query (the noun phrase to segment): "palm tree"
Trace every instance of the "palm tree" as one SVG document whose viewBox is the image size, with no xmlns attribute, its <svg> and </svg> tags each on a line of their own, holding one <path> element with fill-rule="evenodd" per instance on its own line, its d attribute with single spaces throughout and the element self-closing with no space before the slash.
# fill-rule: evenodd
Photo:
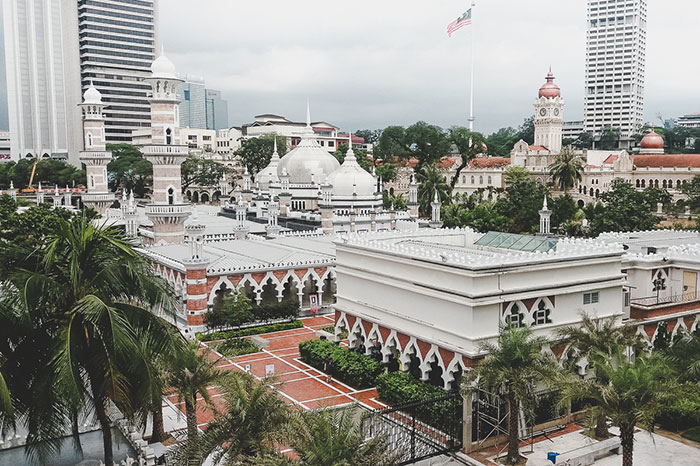
<svg viewBox="0 0 700 466">
<path fill-rule="evenodd" d="M 700 336 L 697 332 L 693 334 L 686 332 L 682 334 L 681 338 L 664 350 L 664 354 L 668 357 L 669 361 L 676 371 L 681 382 L 700 382 Z"/>
<path fill-rule="evenodd" d="M 582 158 L 574 152 L 570 146 L 562 148 L 561 152 L 555 156 L 549 167 L 550 174 L 556 182 L 559 187 L 566 193 L 568 189 L 574 187 L 577 181 L 581 181 L 584 167 Z"/>
<path fill-rule="evenodd" d="M 158 354 L 168 346 L 171 336 L 170 325 L 153 312 L 170 312 L 176 307 L 172 292 L 162 280 L 154 275 L 151 265 L 135 251 L 119 228 L 111 226 L 94 226 L 88 213 L 82 212 L 69 219 L 59 219 L 55 230 L 40 247 L 27 257 L 24 268 L 12 272 L 7 287 L 6 304 L 12 308 L 19 337 L 9 365 L 19 377 L 13 381 L 12 393 L 17 392 L 15 407 L 27 420 L 29 452 L 44 455 L 43 448 L 55 453 L 59 435 L 67 425 L 72 425 L 75 434 L 78 412 L 89 403 L 99 421 L 103 436 L 104 462 L 109 466 L 113 464 L 111 425 L 107 413 L 110 403 L 128 416 L 133 415 L 150 387 L 147 375 L 132 369 L 143 359 L 138 335 L 149 333 L 150 354 Z"/>
<path fill-rule="evenodd" d="M 201 351 L 197 341 L 187 342 L 184 348 L 176 354 L 172 361 L 168 365 L 168 383 L 177 393 L 180 401 L 184 401 L 187 426 L 188 448 L 192 454 L 198 448 L 197 444 L 198 434 L 196 407 L 197 397 L 200 396 L 211 409 L 215 409 L 209 392 L 208 387 L 221 381 L 225 373 L 215 365 L 217 360 L 213 359 L 210 351 Z"/>
<path fill-rule="evenodd" d="M 289 445 L 298 456 L 297 461 L 278 456 L 266 459 L 257 463 L 270 466 L 294 465 L 309 466 L 396 466 L 400 458 L 400 452 L 392 451 L 386 438 L 377 436 L 367 440 L 359 425 L 356 406 L 347 409 L 331 410 L 322 410 L 300 413 L 290 424 Z"/>
<path fill-rule="evenodd" d="M 507 326 L 500 333 L 496 344 L 484 344 L 481 350 L 488 353 L 475 370 L 469 373 L 469 377 L 465 382 L 465 389 L 471 390 L 475 382 L 477 387 L 496 393 L 503 394 L 508 404 L 508 445 L 507 462 L 514 464 L 519 460 L 519 437 L 518 433 L 520 406 L 529 407 L 535 398 L 536 387 L 543 381 L 549 380 L 554 376 L 556 363 L 541 351 L 546 340 L 540 337 L 534 337 L 531 330 L 527 327 Z"/>
<path fill-rule="evenodd" d="M 631 327 L 622 327 L 618 325 L 615 318 L 603 319 L 595 319 L 585 313 L 581 313 L 581 324 L 564 327 L 557 330 L 556 335 L 562 339 L 562 343 L 569 344 L 574 351 L 577 359 L 571 359 L 572 364 L 584 357 L 591 363 L 597 359 L 610 357 L 630 346 L 636 347 L 642 344 L 634 333 L 630 333 Z M 608 438 L 607 420 L 603 412 L 596 417 L 595 436 L 599 438 Z M 603 374 L 594 374 L 600 383 L 605 383 L 600 378 Z"/>
<path fill-rule="evenodd" d="M 267 383 L 257 381 L 249 374 L 238 372 L 230 372 L 222 382 L 222 390 L 227 393 L 223 396 L 224 407 L 209 425 L 200 442 L 200 457 L 204 458 L 213 454 L 214 463 L 223 465 L 258 464 L 257 460 L 276 451 L 276 445 L 283 433 L 290 416 L 290 409 L 276 391 Z"/>
<path fill-rule="evenodd" d="M 425 164 L 420 170 L 417 175 L 418 180 L 420 184 L 418 188 L 418 194 L 419 208 L 422 215 L 427 216 L 431 215 L 431 203 L 434 199 L 436 191 L 440 202 L 444 205 L 450 203 L 451 197 L 451 189 L 444 176 L 434 164 Z"/>
<path fill-rule="evenodd" d="M 666 388 L 670 385 L 667 361 L 657 355 L 636 357 L 631 363 L 621 351 L 609 358 L 596 359 L 594 363 L 596 374 L 600 374 L 600 378 L 593 378 L 582 380 L 574 376 L 561 383 L 563 400 L 583 399 L 592 400 L 594 413 L 603 413 L 612 420 L 612 424 L 619 427 L 623 453 L 623 466 L 633 466 L 634 427 L 638 424 L 651 425 Z M 602 384 L 600 380 L 607 381 Z"/>
</svg>

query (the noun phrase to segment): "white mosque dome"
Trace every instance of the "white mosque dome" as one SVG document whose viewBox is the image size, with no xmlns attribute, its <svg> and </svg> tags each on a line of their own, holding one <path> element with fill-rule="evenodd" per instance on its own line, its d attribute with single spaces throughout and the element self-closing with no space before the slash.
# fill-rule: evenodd
<svg viewBox="0 0 700 466">
<path fill-rule="evenodd" d="M 91 81 L 90 85 L 83 95 L 83 103 L 86 104 L 98 105 L 102 105 L 101 94 L 94 86 Z"/>
<path fill-rule="evenodd" d="M 151 72 L 154 77 L 167 78 L 177 78 L 176 71 L 174 64 L 165 56 L 163 48 L 161 49 L 161 53 L 151 65 Z"/>
<path fill-rule="evenodd" d="M 276 136 L 274 142 L 274 148 L 272 156 L 269 164 L 265 168 L 258 172 L 255 179 L 264 188 L 268 188 L 270 184 L 279 181 L 278 170 L 278 166 L 280 162 L 280 158 L 278 154 Z"/>
<path fill-rule="evenodd" d="M 339 168 L 331 173 L 325 181 L 332 186 L 332 192 L 333 196 L 344 197 L 349 197 L 355 194 L 360 197 L 373 196 L 376 190 L 376 180 L 374 176 L 361 167 L 358 163 L 354 154 L 350 148 L 343 163 Z"/>
<path fill-rule="evenodd" d="M 307 106 L 307 124 L 305 128 L 300 142 L 295 149 L 292 150 L 280 159 L 277 169 L 278 176 L 283 175 L 284 171 L 290 176 L 289 180 L 291 184 L 309 184 L 313 182 L 320 184 L 324 183 L 326 179 L 329 175 L 340 167 L 340 165 L 336 158 L 320 146 L 314 135 L 313 130 L 310 125 L 310 116 Z"/>
</svg>

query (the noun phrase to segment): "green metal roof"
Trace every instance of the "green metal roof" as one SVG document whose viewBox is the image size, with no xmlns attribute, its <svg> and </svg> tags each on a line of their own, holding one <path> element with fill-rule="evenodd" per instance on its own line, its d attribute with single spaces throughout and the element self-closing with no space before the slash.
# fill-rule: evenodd
<svg viewBox="0 0 700 466">
<path fill-rule="evenodd" d="M 534 236 L 506 233 L 492 231 L 487 233 L 474 243 L 477 245 L 492 247 L 502 249 L 532 252 L 538 251 L 543 252 L 547 252 L 556 248 L 557 239 L 543 236 Z"/>
</svg>

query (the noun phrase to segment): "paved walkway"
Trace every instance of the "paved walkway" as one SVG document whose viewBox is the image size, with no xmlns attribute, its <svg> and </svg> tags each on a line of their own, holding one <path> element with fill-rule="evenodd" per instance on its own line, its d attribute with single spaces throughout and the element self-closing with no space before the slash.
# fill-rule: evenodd
<svg viewBox="0 0 700 466">
<path fill-rule="evenodd" d="M 326 383 L 324 374 L 301 361 L 298 346 L 300 342 L 315 338 L 315 331 L 334 324 L 334 318 L 331 314 L 301 319 L 305 327 L 259 335 L 270 342 L 270 346 L 257 353 L 230 358 L 212 350 L 211 354 L 218 362 L 219 367 L 226 370 L 247 370 L 258 379 L 264 378 L 268 369 L 274 369 L 275 387 L 286 402 L 307 410 L 358 403 L 370 409 L 379 408 L 385 406 L 376 400 L 377 396 L 376 389 L 356 390 L 352 387 L 334 380 L 330 383 Z M 167 421 L 166 430 L 180 431 L 185 427 L 184 418 L 184 403 L 179 402 L 176 395 L 171 395 L 164 400 L 164 416 Z M 204 428 L 214 418 L 214 414 L 200 398 L 197 407 L 197 418 L 199 427 Z M 222 391 L 217 387 L 213 386 L 208 388 L 212 400 L 217 408 L 223 405 Z M 209 348 L 213 342 L 202 343 L 202 348 Z"/>
</svg>

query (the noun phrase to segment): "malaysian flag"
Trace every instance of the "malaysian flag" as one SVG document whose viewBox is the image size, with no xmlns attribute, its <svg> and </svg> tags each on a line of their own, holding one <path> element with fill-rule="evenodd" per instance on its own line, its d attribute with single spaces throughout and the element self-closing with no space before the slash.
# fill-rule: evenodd
<svg viewBox="0 0 700 466">
<path fill-rule="evenodd" d="M 471 25 L 471 17 L 472 12 L 471 8 L 464 13 L 454 21 L 449 24 L 447 28 L 447 33 L 451 38 L 452 33 L 456 31 L 464 26 Z"/>
</svg>

